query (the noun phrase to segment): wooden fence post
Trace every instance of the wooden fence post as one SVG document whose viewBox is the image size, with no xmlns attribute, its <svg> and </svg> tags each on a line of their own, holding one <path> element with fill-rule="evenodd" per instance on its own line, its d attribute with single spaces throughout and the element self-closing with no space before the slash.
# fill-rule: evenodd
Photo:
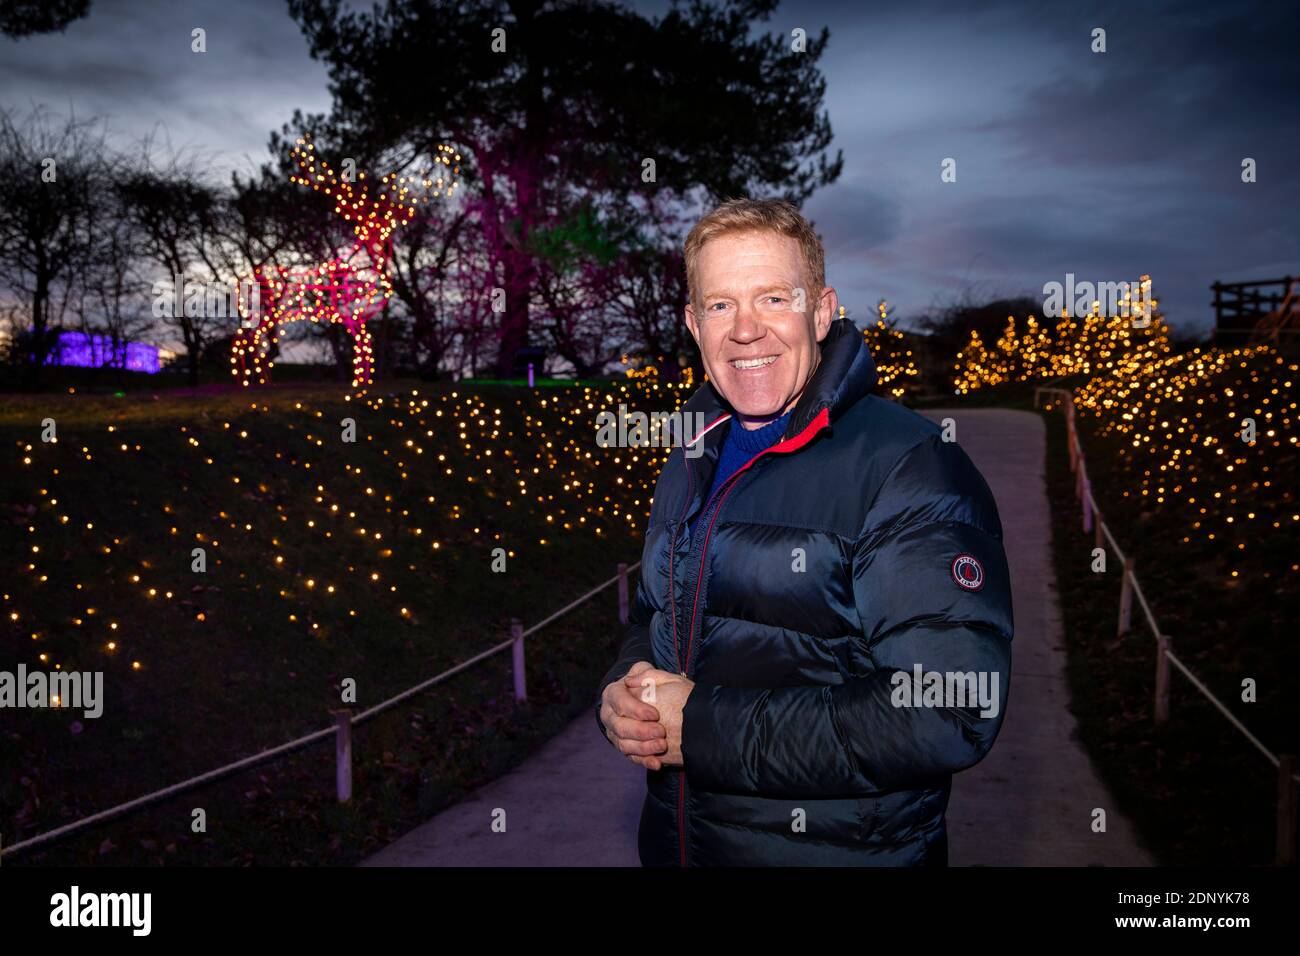
<svg viewBox="0 0 1300 956">
<path fill-rule="evenodd" d="M 1082 520 L 1083 530 L 1085 534 L 1093 531 L 1093 516 L 1091 504 L 1090 482 L 1085 474 L 1082 480 Z"/>
<path fill-rule="evenodd" d="M 511 618 L 511 634 L 513 642 L 512 650 L 514 694 L 516 702 L 522 703 L 526 701 L 526 682 L 523 629 L 522 622 L 517 618 Z"/>
<path fill-rule="evenodd" d="M 1131 619 L 1132 597 L 1133 592 L 1132 583 L 1135 564 L 1135 560 L 1132 556 L 1125 558 L 1122 581 L 1117 630 L 1117 637 L 1121 637 L 1131 629 Z"/>
<path fill-rule="evenodd" d="M 1103 519 L 1102 514 L 1099 509 L 1095 509 L 1093 514 L 1094 524 L 1094 548 L 1105 549 L 1105 541 L 1103 529 Z"/>
<path fill-rule="evenodd" d="M 1296 783 L 1293 778 L 1297 771 L 1297 759 L 1295 754 L 1280 754 L 1279 759 L 1277 826 L 1276 865 L 1281 866 L 1295 865 L 1296 861 L 1297 793 Z"/>
<path fill-rule="evenodd" d="M 1160 634 L 1157 641 L 1157 655 L 1155 701 L 1155 723 L 1159 725 L 1167 722 L 1169 715 L 1169 680 L 1170 676 L 1168 654 L 1170 649 L 1171 641 L 1168 635 Z"/>
<path fill-rule="evenodd" d="M 337 798 L 340 803 L 350 802 L 352 795 L 352 719 L 351 711 L 345 708 L 332 711 L 336 724 L 336 784 Z"/>
<path fill-rule="evenodd" d="M 617 567 L 618 571 L 618 617 L 620 624 L 626 625 L 629 619 L 628 606 L 628 591 L 627 562 L 620 562 Z"/>
</svg>

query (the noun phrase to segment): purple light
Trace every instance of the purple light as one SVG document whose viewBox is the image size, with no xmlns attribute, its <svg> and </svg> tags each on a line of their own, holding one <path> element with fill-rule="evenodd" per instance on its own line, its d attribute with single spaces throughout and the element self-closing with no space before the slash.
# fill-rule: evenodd
<svg viewBox="0 0 1300 956">
<path fill-rule="evenodd" d="M 46 364 L 81 367 L 112 367 L 151 374 L 156 374 L 159 370 L 158 349 L 145 343 L 123 342 L 114 343 L 110 337 L 65 330 L 59 334 L 58 341 L 47 357 Z"/>
</svg>

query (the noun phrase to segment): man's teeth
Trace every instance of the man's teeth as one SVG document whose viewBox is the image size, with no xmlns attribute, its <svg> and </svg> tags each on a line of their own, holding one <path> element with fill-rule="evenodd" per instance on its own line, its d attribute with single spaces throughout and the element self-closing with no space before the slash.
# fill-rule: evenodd
<svg viewBox="0 0 1300 956">
<path fill-rule="evenodd" d="M 776 360 L 777 356 L 770 356 L 760 359 L 750 359 L 734 360 L 730 363 L 737 369 L 749 369 L 761 367 L 770 364 Z"/>
</svg>

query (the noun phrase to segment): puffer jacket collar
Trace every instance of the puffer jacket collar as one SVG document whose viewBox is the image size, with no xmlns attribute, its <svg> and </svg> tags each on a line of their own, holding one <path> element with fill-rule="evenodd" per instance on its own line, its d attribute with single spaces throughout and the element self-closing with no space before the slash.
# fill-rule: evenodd
<svg viewBox="0 0 1300 956">
<path fill-rule="evenodd" d="M 796 405 L 783 435 L 782 443 L 799 437 L 804 443 L 823 428 L 827 427 L 863 396 L 871 392 L 877 381 L 877 371 L 860 329 L 846 316 L 833 320 L 825 337 L 819 344 L 822 359 Z M 733 412 L 709 380 L 682 407 L 685 421 L 695 421 L 695 413 L 702 413 L 705 427 L 694 439 L 706 441 L 706 456 L 712 458 L 721 433 L 715 427 L 730 418 Z"/>
</svg>

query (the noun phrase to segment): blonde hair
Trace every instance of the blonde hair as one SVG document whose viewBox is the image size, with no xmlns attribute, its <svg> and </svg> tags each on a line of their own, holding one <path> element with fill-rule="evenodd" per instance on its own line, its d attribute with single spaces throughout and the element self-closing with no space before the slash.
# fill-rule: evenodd
<svg viewBox="0 0 1300 956">
<path fill-rule="evenodd" d="M 699 220 L 690 231 L 685 241 L 684 252 L 690 301 L 697 308 L 702 308 L 701 293 L 697 279 L 698 258 L 701 248 L 710 240 L 726 234 L 756 231 L 768 231 L 792 238 L 798 243 L 804 257 L 807 277 L 812 286 L 807 290 L 808 301 L 815 301 L 825 284 L 825 254 L 821 241 L 812 227 L 795 206 L 785 200 L 740 198 L 726 201 Z"/>
</svg>

